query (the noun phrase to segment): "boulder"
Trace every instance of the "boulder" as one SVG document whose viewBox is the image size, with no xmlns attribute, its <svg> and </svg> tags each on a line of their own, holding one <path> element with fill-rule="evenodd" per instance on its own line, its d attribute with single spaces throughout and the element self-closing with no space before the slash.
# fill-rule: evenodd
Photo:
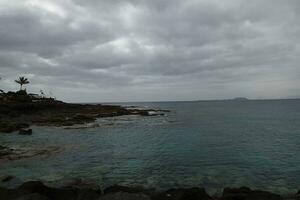
<svg viewBox="0 0 300 200">
<path fill-rule="evenodd" d="M 193 188 L 183 189 L 179 188 L 181 189 L 171 189 L 161 193 L 154 197 L 152 198 L 155 200 L 210 200 L 212 199 L 206 192 L 204 188 Z"/>
<path fill-rule="evenodd" d="M 296 200 L 300 200 L 300 190 L 297 190 L 299 191 L 295 194 L 294 199 Z"/>
<path fill-rule="evenodd" d="M 42 195 L 38 193 L 34 193 L 30 194 L 27 194 L 15 199 L 16 200 L 51 200 L 46 196 Z"/>
<path fill-rule="evenodd" d="M 29 181 L 24 183 L 16 189 L 30 193 L 34 193 L 45 194 L 49 193 L 50 189 L 41 182 L 39 181 Z"/>
<path fill-rule="evenodd" d="M 64 180 L 62 189 L 75 189 L 77 192 L 77 200 L 94 200 L 99 199 L 102 193 L 100 186 L 94 181 L 90 180 L 83 180 L 79 178 L 76 178 L 72 179 Z"/>
<path fill-rule="evenodd" d="M 68 179 L 64 180 L 62 184 L 62 188 L 68 188 L 85 189 L 91 189 L 97 191 L 101 193 L 101 189 L 99 185 L 98 185 L 96 181 L 92 180 L 85 180 L 87 179 L 82 180 L 81 178 L 71 178 L 73 179 Z"/>
<path fill-rule="evenodd" d="M 84 185 L 78 186 L 80 185 L 78 181 L 76 181 L 72 183 L 70 183 L 71 185 L 65 187 L 59 188 L 54 188 L 46 186 L 41 182 L 39 181 L 31 181 L 24 183 L 14 191 L 18 191 L 23 195 L 19 195 L 16 197 L 23 197 L 19 199 L 30 199 L 30 195 L 26 194 L 39 194 L 37 195 L 33 195 L 34 198 L 38 200 L 40 199 L 42 200 L 46 199 L 57 200 L 94 200 L 98 199 L 101 195 L 101 190 L 96 190 L 92 188 L 91 187 L 90 189 L 88 185 Z"/>
<path fill-rule="evenodd" d="M 24 123 L 0 123 L 0 132 L 7 133 L 13 133 L 11 132 L 17 131 L 23 128 L 28 128 L 29 126 L 28 124 Z"/>
<path fill-rule="evenodd" d="M 3 182 L 7 182 L 15 178 L 15 176 L 7 175 L 9 176 L 6 176 L 0 177 L 0 181 Z"/>
<path fill-rule="evenodd" d="M 22 135 L 32 135 L 32 129 L 28 128 L 23 128 L 19 130 L 19 134 Z"/>
<path fill-rule="evenodd" d="M 130 187 L 118 185 L 115 185 L 108 187 L 104 189 L 104 194 L 113 193 L 121 192 L 128 193 L 143 193 L 147 194 L 147 193 L 151 192 L 151 190 L 147 190 L 141 187 Z"/>
<path fill-rule="evenodd" d="M 28 194 L 28 192 L 20 190 L 14 189 L 0 188 L 0 199 L 3 200 L 15 200 L 15 199 L 23 196 L 27 194 Z"/>
<path fill-rule="evenodd" d="M 152 199 L 148 196 L 144 194 L 140 193 L 130 193 L 122 192 L 118 192 L 116 193 L 110 193 L 105 195 L 99 198 L 101 199 L 98 200 L 150 200 Z"/>
<path fill-rule="evenodd" d="M 46 194 L 46 196 L 50 198 L 52 200 L 76 200 L 78 196 L 78 190 L 73 188 L 49 188 L 49 190 Z"/>
<path fill-rule="evenodd" d="M 283 198 L 279 195 L 264 191 L 256 190 L 251 190 L 250 188 L 244 187 L 240 187 L 242 188 L 226 188 L 223 190 L 223 194 L 221 198 L 221 200 L 282 200 Z"/>
<path fill-rule="evenodd" d="M 101 195 L 101 190 L 96 190 L 85 188 L 86 189 L 81 189 L 79 190 L 77 200 L 98 200 Z"/>
</svg>

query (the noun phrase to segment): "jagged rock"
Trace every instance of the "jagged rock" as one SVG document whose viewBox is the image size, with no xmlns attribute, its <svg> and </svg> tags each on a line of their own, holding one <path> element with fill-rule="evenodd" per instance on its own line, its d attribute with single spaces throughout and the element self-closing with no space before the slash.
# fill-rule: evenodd
<svg viewBox="0 0 300 200">
<path fill-rule="evenodd" d="M 84 189 L 80 189 L 77 199 L 78 200 L 98 200 L 101 195 L 101 190 L 97 190 L 86 188 Z"/>
<path fill-rule="evenodd" d="M 11 133 L 15 131 L 17 131 L 24 128 L 28 128 L 29 126 L 29 124 L 23 123 L 0 123 L 0 132 L 7 133 Z"/>
<path fill-rule="evenodd" d="M 154 197 L 152 198 L 155 200 L 210 200 L 212 199 L 206 192 L 204 188 L 195 188 L 183 189 L 179 188 L 181 189 L 171 189 L 161 193 Z"/>
<path fill-rule="evenodd" d="M 99 198 L 101 199 L 98 200 L 150 200 L 152 199 L 148 196 L 144 194 L 140 193 L 130 193 L 122 192 L 118 192 L 116 193 L 110 193 L 105 195 Z"/>
<path fill-rule="evenodd" d="M 33 194 L 28 194 L 15 199 L 16 200 L 51 200 L 46 196 L 42 195 L 38 193 L 31 193 Z"/>
<path fill-rule="evenodd" d="M 15 176 L 7 175 L 9 176 L 6 176 L 0 177 L 0 181 L 3 182 L 7 182 L 15 178 Z"/>
<path fill-rule="evenodd" d="M 114 185 L 109 187 L 108 187 L 104 189 L 104 194 L 115 193 L 119 192 L 130 193 L 139 193 L 150 194 L 154 193 L 154 190 L 150 189 L 150 190 L 145 189 L 141 187 L 130 187 L 118 185 Z"/>
<path fill-rule="evenodd" d="M 14 189 L 12 189 L 0 188 L 0 199 L 3 200 L 15 200 L 15 199 L 23 196 L 27 194 L 28 194 L 28 192 L 20 190 Z"/>
<path fill-rule="evenodd" d="M 46 194 L 50 199 L 57 200 L 76 200 L 78 195 L 78 190 L 73 188 L 49 188 L 48 192 Z"/>
<path fill-rule="evenodd" d="M 30 182 L 26 182 L 22 184 L 22 185 L 18 187 L 18 190 L 25 191 L 29 193 L 33 193 L 46 194 L 49 192 L 49 188 L 42 183 L 43 182 L 37 181 L 28 181 Z"/>
<path fill-rule="evenodd" d="M 1 159 L 5 158 L 13 153 L 13 150 L 9 148 L 4 146 L 0 146 L 0 159 Z"/>
<path fill-rule="evenodd" d="M 244 187 L 240 187 L 242 188 L 226 188 L 223 190 L 223 194 L 221 198 L 221 200 L 282 200 L 283 198 L 279 195 L 264 191 L 256 190 L 251 190 L 250 188 Z"/>
<path fill-rule="evenodd" d="M 28 128 L 23 128 L 19 130 L 19 134 L 22 135 L 32 135 L 32 129 Z"/>
<path fill-rule="evenodd" d="M 293 199 L 297 200 L 300 200 L 300 190 L 297 190 L 299 191 L 295 194 L 295 198 Z"/>
</svg>

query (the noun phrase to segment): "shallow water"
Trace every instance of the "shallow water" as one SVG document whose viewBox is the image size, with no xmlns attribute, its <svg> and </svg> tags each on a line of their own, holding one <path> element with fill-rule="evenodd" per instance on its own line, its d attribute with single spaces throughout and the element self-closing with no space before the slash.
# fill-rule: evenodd
<svg viewBox="0 0 300 200">
<path fill-rule="evenodd" d="M 14 175 L 23 181 L 37 179 L 45 181 L 55 181 L 75 177 L 82 177 L 98 181 L 103 187 L 113 184 L 140 185 L 162 189 L 173 187 L 188 187 L 193 186 L 206 187 L 211 193 L 220 192 L 223 187 L 232 186 L 247 186 L 282 193 L 290 193 L 300 189 L 300 100 L 279 100 L 275 101 L 227 101 L 141 103 L 123 104 L 128 105 L 146 106 L 152 108 L 170 109 L 172 111 L 165 116 L 148 117 L 134 116 L 125 116 L 113 118 L 99 119 L 100 127 L 87 129 L 78 129 L 66 130 L 61 128 L 45 127 L 34 127 L 34 134 L 30 136 L 21 136 L 17 134 L 0 134 L 0 145 L 9 145 L 39 148 L 60 147 L 61 151 L 49 155 L 0 164 L 0 175 Z"/>
</svg>

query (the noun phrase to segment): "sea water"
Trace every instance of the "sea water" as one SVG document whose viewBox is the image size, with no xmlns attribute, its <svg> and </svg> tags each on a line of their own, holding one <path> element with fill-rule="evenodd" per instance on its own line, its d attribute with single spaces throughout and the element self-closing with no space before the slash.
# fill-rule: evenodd
<svg viewBox="0 0 300 200">
<path fill-rule="evenodd" d="M 33 127 L 34 133 L 31 137 L 15 134 L 0 134 L 0 145 L 42 149 L 53 149 L 58 148 L 59 150 L 49 154 L 32 158 L 0 163 L 0 175 L 15 175 L 20 181 L 39 180 L 53 182 L 76 177 L 95 180 L 104 187 L 114 184 L 133 186 L 139 185 L 144 187 L 162 189 L 177 187 L 204 187 L 213 193 L 219 192 L 225 187 L 235 187 L 244 186 L 282 193 L 292 193 L 300 188 L 300 100 L 251 100 L 247 101 L 211 101 L 177 102 L 137 103 L 121 103 L 121 105 L 146 107 L 171 110 L 164 116 L 125 116 L 99 119 L 97 123 L 99 127 L 83 129 L 65 129 L 57 127 Z"/>
</svg>

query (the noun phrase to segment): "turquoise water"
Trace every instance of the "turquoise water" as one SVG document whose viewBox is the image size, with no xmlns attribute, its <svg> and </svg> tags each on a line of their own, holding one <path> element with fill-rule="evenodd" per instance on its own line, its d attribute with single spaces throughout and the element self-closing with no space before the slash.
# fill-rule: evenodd
<svg viewBox="0 0 300 200">
<path fill-rule="evenodd" d="M 15 145 L 23 147 L 38 148 L 59 147 L 60 151 L 47 156 L 43 156 L 11 162 L 0 163 L 0 175 L 16 175 L 21 181 L 37 179 L 45 181 L 57 181 L 74 177 L 82 177 L 95 180 L 104 187 L 112 184 L 139 185 L 163 189 L 173 187 L 187 187 L 194 186 L 205 187 L 212 192 L 220 192 L 223 187 L 232 186 L 247 186 L 282 193 L 294 192 L 300 188 L 300 100 L 278 100 L 274 101 L 224 101 L 190 102 L 134 103 L 130 105 L 144 106 L 172 110 L 165 116 L 150 117 L 132 116 L 124 116 L 115 118 L 99 119 L 99 128 L 69 130 L 47 127 L 34 127 L 34 134 L 30 136 L 20 136 L 16 134 L 0 134 L 0 141 L 2 145 Z"/>
</svg>

